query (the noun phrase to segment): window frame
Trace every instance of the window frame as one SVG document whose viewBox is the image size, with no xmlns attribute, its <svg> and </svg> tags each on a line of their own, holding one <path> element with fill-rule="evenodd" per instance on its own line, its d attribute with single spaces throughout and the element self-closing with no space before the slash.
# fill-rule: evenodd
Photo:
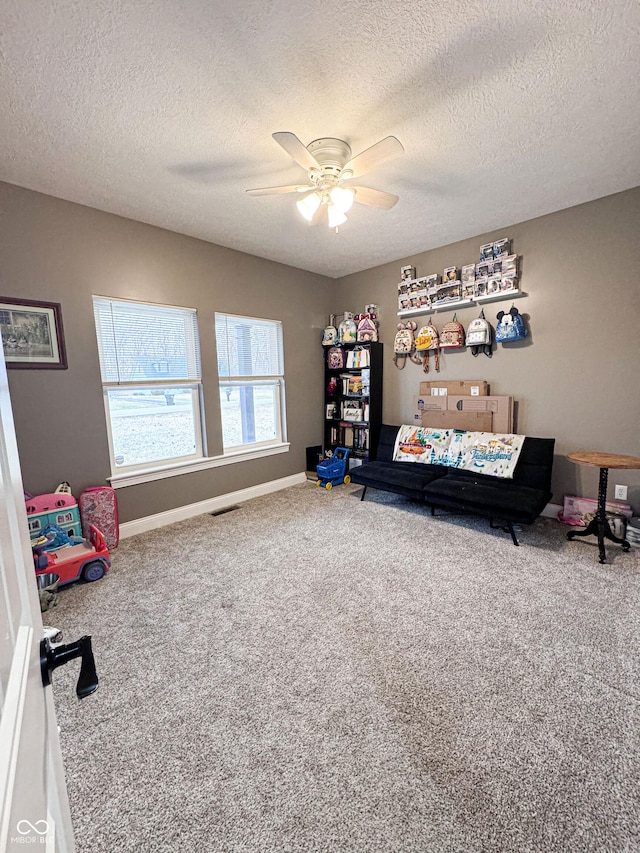
<svg viewBox="0 0 640 853">
<path fill-rule="evenodd" d="M 103 401 L 105 412 L 112 477 L 122 474 L 133 474 L 176 464 L 191 463 L 205 457 L 203 420 L 202 391 L 201 383 L 190 381 L 183 381 L 142 383 L 103 383 Z M 190 388 L 191 392 L 195 442 L 196 446 L 194 453 L 152 460 L 129 465 L 117 465 L 113 439 L 111 412 L 109 401 L 109 390 L 128 388 L 133 392 L 137 390 L 162 390 L 162 388 L 173 389 L 179 387 Z"/>
<path fill-rule="evenodd" d="M 256 377 L 249 381 L 244 377 L 240 379 L 231 378 L 219 381 L 220 392 L 224 387 L 243 388 L 263 386 L 274 387 L 275 393 L 274 412 L 276 416 L 276 436 L 272 439 L 265 441 L 257 441 L 224 446 L 224 427 L 221 414 L 221 420 L 223 443 L 223 454 L 227 455 L 245 450 L 271 447 L 286 441 L 286 426 L 284 414 L 284 377 L 275 379 L 263 377 Z"/>
<path fill-rule="evenodd" d="M 284 333 L 282 321 L 221 312 L 214 312 L 214 329 L 218 370 L 218 392 L 220 397 L 223 387 L 234 387 L 245 388 L 266 385 L 275 388 L 274 412 L 276 423 L 276 436 L 268 441 L 242 443 L 231 445 L 224 445 L 224 428 L 222 407 L 220 413 L 220 421 L 223 446 L 223 457 L 227 458 L 240 453 L 272 448 L 287 444 L 287 429 L 285 387 L 284 342 Z M 217 333 L 218 318 L 228 318 L 271 325 L 277 334 L 279 356 L 281 372 L 272 374 L 247 374 L 222 376 L 219 371 L 220 359 L 219 339 Z"/>
<path fill-rule="evenodd" d="M 197 309 L 192 308 L 117 297 L 110 297 L 94 294 L 92 298 L 101 378 L 111 473 L 109 480 L 115 486 L 115 481 L 138 476 L 146 472 L 156 472 L 199 462 L 206 457 L 206 434 L 204 414 L 202 372 L 200 364 L 200 347 Z M 191 349 L 187 335 L 185 339 L 186 349 L 195 359 L 195 374 L 187 378 L 170 377 L 155 379 L 143 377 L 134 380 L 106 379 L 105 373 L 113 368 L 112 364 L 103 365 L 102 352 L 108 360 L 110 347 L 104 342 L 103 335 L 108 328 L 97 320 L 104 303 L 148 307 L 152 316 L 154 309 L 192 316 L 194 332 Z M 192 413 L 194 428 L 195 450 L 190 454 L 170 457 L 127 465 L 117 465 L 114 445 L 112 415 L 108 392 L 113 389 L 150 390 L 174 389 L 178 387 L 191 388 Z M 117 354 L 114 334 L 114 350 Z"/>
</svg>

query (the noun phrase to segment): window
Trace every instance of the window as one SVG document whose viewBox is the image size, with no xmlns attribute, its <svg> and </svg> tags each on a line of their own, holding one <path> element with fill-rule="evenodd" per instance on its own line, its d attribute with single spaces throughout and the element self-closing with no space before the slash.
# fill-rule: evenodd
<svg viewBox="0 0 640 853">
<path fill-rule="evenodd" d="M 281 322 L 222 314 L 215 314 L 215 324 L 222 426 L 224 452 L 234 452 L 247 447 L 264 447 L 280 443 L 284 440 L 284 377 L 282 331 Z"/>
<path fill-rule="evenodd" d="M 196 310 L 94 297 L 94 312 L 110 446 L 112 474 L 158 467 L 164 464 L 197 459 L 203 456 L 201 402 L 201 370 Z"/>
</svg>

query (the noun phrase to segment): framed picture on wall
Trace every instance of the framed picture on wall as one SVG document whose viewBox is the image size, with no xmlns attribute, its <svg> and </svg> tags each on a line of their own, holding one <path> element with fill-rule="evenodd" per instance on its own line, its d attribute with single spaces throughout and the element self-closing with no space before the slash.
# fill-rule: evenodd
<svg viewBox="0 0 640 853">
<path fill-rule="evenodd" d="M 4 356 L 8 368 L 32 368 L 67 369 L 67 364 L 61 310 L 61 304 L 6 297 L 0 297 L 0 331 Z"/>
</svg>

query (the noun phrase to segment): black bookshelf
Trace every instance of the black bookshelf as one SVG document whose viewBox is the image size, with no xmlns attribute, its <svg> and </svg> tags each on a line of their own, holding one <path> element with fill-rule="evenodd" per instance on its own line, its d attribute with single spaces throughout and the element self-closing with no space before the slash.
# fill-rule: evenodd
<svg viewBox="0 0 640 853">
<path fill-rule="evenodd" d="M 358 349 L 367 350 L 369 354 L 369 367 L 329 368 L 327 363 L 328 347 L 324 347 L 325 370 L 324 415 L 324 452 L 340 446 L 349 448 L 353 457 L 364 461 L 369 459 L 378 442 L 382 420 L 383 356 L 383 344 L 379 342 L 358 344 L 343 344 L 345 353 Z"/>
</svg>

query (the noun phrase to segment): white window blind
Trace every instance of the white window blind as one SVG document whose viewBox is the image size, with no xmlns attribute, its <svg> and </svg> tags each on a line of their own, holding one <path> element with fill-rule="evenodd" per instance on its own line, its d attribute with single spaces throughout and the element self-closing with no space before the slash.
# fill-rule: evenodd
<svg viewBox="0 0 640 853">
<path fill-rule="evenodd" d="M 219 378 L 265 377 L 280 377 L 284 375 L 282 337 L 282 325 L 280 321 L 274 321 L 222 314 L 215 314 L 215 324 Z"/>
<path fill-rule="evenodd" d="M 200 380 L 201 376 L 200 353 L 196 311 L 192 309 L 153 305 L 94 297 L 94 310 L 102 378 L 103 383 L 113 384 Z"/>
</svg>

